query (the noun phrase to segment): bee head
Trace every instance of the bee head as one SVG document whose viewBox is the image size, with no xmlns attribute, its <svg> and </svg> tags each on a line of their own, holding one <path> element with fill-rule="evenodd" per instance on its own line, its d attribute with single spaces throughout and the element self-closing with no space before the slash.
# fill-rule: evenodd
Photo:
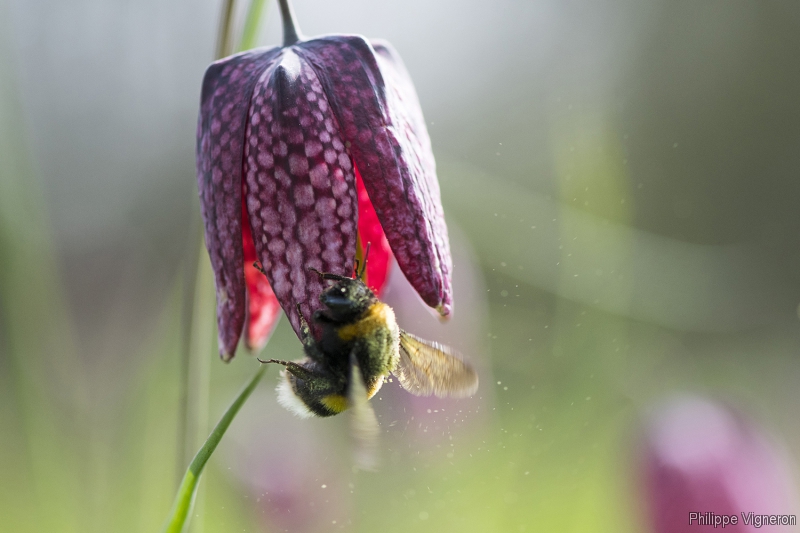
<svg viewBox="0 0 800 533">
<path fill-rule="evenodd" d="M 327 314 L 336 321 L 347 321 L 357 317 L 369 308 L 376 298 L 373 292 L 359 279 L 342 278 L 338 280 L 332 285 L 323 291 L 320 296 L 320 301 L 326 308 Z"/>
<path fill-rule="evenodd" d="M 363 262 L 359 271 L 359 261 L 356 259 L 355 274 L 353 278 L 330 273 L 324 273 L 312 268 L 308 268 L 319 275 L 321 279 L 334 283 L 321 293 L 319 298 L 321 303 L 327 308 L 325 314 L 334 321 L 345 322 L 356 318 L 368 309 L 373 302 L 377 299 L 375 295 L 363 281 L 370 247 L 368 242 Z"/>
</svg>

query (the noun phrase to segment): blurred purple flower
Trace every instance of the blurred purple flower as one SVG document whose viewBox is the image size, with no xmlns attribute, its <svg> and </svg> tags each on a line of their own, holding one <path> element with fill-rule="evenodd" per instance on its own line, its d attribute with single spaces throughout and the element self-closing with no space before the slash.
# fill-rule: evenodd
<svg viewBox="0 0 800 533">
<path fill-rule="evenodd" d="M 733 532 L 754 531 L 787 531 L 786 526 L 767 525 L 757 528 L 752 524 L 758 518 L 752 517 L 746 525 L 747 515 L 791 515 L 796 513 L 796 494 L 789 461 L 755 425 L 734 411 L 724 406 L 699 397 L 684 396 L 672 399 L 660 408 L 647 426 L 644 455 L 646 493 L 653 530 L 657 533 L 720 531 L 725 517 L 736 517 L 736 524 L 731 518 L 724 530 Z"/>
<path fill-rule="evenodd" d="M 318 306 L 322 283 L 308 268 L 344 275 L 352 274 L 359 232 L 362 244 L 373 243 L 370 261 L 384 272 L 368 271 L 368 284 L 384 279 L 391 251 L 408 280 L 426 303 L 446 316 L 451 310 L 451 258 L 430 142 L 414 87 L 397 53 L 388 44 L 352 35 L 331 35 L 303 41 L 297 36 L 287 4 L 281 4 L 284 21 L 284 46 L 249 51 L 220 60 L 207 69 L 203 84 L 197 143 L 198 182 L 208 247 L 217 287 L 217 310 L 221 356 L 227 361 L 233 356 L 243 328 L 254 310 L 246 311 L 246 303 L 256 289 L 245 281 L 244 268 L 248 250 L 242 243 L 251 229 L 254 252 L 264 267 L 274 294 L 299 335 L 298 303 L 307 318 Z M 356 184 L 362 182 L 366 194 L 359 195 Z"/>
</svg>

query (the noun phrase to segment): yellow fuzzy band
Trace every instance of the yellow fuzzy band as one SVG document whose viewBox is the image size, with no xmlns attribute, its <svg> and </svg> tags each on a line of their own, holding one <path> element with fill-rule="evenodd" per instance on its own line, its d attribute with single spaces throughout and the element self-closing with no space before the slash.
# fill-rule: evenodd
<svg viewBox="0 0 800 533">
<path fill-rule="evenodd" d="M 387 305 L 378 301 L 370 307 L 363 317 L 353 324 L 349 324 L 340 328 L 338 332 L 339 337 L 342 341 L 347 342 L 357 338 L 362 338 L 368 336 L 373 332 L 378 329 L 394 323 L 394 314 L 391 308 Z"/>
<path fill-rule="evenodd" d="M 321 398 L 320 403 L 332 412 L 335 413 L 340 413 L 347 409 L 348 405 L 347 399 L 345 396 L 336 394 L 331 394 Z"/>
</svg>

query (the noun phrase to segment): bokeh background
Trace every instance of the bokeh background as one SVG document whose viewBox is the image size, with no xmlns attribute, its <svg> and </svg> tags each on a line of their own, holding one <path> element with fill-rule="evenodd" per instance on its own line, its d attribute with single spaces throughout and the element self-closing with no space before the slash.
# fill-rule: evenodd
<svg viewBox="0 0 800 533">
<path fill-rule="evenodd" d="M 780 490 L 786 506 L 773 512 L 797 513 L 795 464 L 800 457 L 800 322 L 800 178 L 800 4 L 791 1 L 671 0 L 496 0 L 489 2 L 445 0 L 295 0 L 297 19 L 306 35 L 350 32 L 389 39 L 401 53 L 416 84 L 436 153 L 444 203 L 456 252 L 456 315 L 447 326 L 433 321 L 395 275 L 387 295 L 407 329 L 453 344 L 475 361 L 483 379 L 477 397 L 465 402 L 418 401 L 390 384 L 375 403 L 382 425 L 384 466 L 378 475 L 351 471 L 346 420 L 297 420 L 275 404 L 273 369 L 243 410 L 208 464 L 191 531 L 678 531 L 657 526 L 659 492 L 649 482 L 659 417 L 678 402 L 702 422 L 665 425 L 692 442 L 712 443 L 718 425 L 703 422 L 711 404 L 756 432 L 785 480 L 755 487 Z M 184 304 L 198 243 L 194 139 L 201 75 L 213 57 L 220 7 L 218 1 L 0 0 L 0 532 L 158 532 L 189 458 L 257 364 L 243 352 L 227 366 L 215 359 L 214 320 L 201 321 L 188 340 Z M 264 353 L 290 359 L 301 347 L 284 320 Z M 280 42 L 278 10 L 268 2 L 260 44 Z M 200 289 L 197 305 L 208 305 L 214 288 Z"/>
</svg>

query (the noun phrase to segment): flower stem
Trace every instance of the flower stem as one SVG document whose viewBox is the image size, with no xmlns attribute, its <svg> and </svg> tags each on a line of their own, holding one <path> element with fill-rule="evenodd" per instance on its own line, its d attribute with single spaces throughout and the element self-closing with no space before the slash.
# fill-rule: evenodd
<svg viewBox="0 0 800 533">
<path fill-rule="evenodd" d="M 215 59 L 219 59 L 225 57 L 231 53 L 232 28 L 233 24 L 233 16 L 235 4 L 235 0 L 224 0 L 220 20 L 220 26 L 218 31 L 215 55 Z"/>
<path fill-rule="evenodd" d="M 179 388 L 179 420 L 177 430 L 177 456 L 179 465 L 183 465 L 197 442 L 189 436 L 198 431 L 205 433 L 207 424 L 208 372 L 208 355 L 203 348 L 206 340 L 203 335 L 213 317 L 214 309 L 213 301 L 209 306 L 202 292 L 208 290 L 209 280 L 202 277 L 207 261 L 203 244 L 203 226 L 199 210 L 195 207 L 190 214 L 189 247 L 183 270 L 183 279 L 181 313 L 181 380 Z M 223 0 L 214 59 L 218 60 L 232 53 L 231 41 L 234 37 L 234 14 L 236 0 Z"/>
<path fill-rule="evenodd" d="M 181 483 L 169 517 L 163 529 L 163 533 L 181 533 L 188 522 L 198 483 L 202 470 L 241 407 L 255 388 L 265 372 L 267 365 L 261 365 L 257 372 L 236 398 L 226 411 L 192 461 Z"/>
<path fill-rule="evenodd" d="M 180 416 L 177 429 L 177 460 L 179 465 L 185 465 L 196 446 L 207 432 L 210 358 L 206 347 L 213 343 L 211 325 L 214 319 L 213 277 L 203 244 L 203 232 L 199 209 L 195 208 L 191 214 L 189 237 L 190 243 L 184 267 L 181 316 L 181 377 L 179 397 L 179 408 Z M 220 59 L 234 53 L 234 44 L 237 40 L 234 21 L 236 0 L 223 0 L 214 59 Z M 264 0 L 251 0 L 239 49 L 251 48 L 255 44 L 262 17 Z M 189 472 L 179 482 L 179 496 L 185 490 Z"/>
<path fill-rule="evenodd" d="M 263 14 L 267 0 L 252 0 L 250 4 L 245 23 L 238 51 L 245 51 L 256 47 L 258 36 L 263 18 Z"/>
<path fill-rule="evenodd" d="M 282 21 L 283 23 L 283 46 L 286 47 L 291 46 L 301 40 L 300 33 L 296 24 L 292 7 L 288 0 L 279 0 Z"/>
</svg>

